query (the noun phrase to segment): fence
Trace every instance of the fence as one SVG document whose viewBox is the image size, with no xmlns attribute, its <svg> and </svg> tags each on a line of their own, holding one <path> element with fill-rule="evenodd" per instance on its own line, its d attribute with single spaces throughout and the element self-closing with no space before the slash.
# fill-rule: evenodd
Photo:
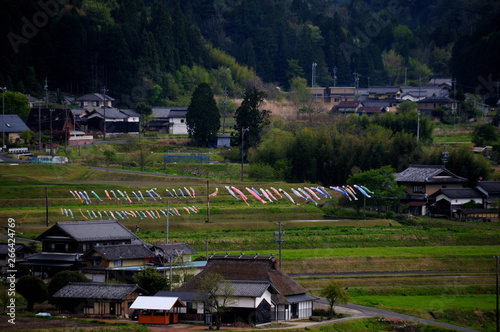
<svg viewBox="0 0 500 332">
<path fill-rule="evenodd" d="M 197 155 L 165 155 L 164 158 L 165 163 L 210 163 L 210 156 L 206 155 L 199 156 Z"/>
</svg>

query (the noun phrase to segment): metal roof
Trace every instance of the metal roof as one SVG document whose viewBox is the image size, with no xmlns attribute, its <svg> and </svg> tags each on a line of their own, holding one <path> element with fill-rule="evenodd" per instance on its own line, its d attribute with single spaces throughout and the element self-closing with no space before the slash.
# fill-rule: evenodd
<svg viewBox="0 0 500 332">
<path fill-rule="evenodd" d="M 135 309 L 158 310 L 170 310 L 174 307 L 185 307 L 185 304 L 177 297 L 148 296 L 139 296 L 130 307 L 130 309 Z"/>
<path fill-rule="evenodd" d="M 28 127 L 17 114 L 7 114 L 3 115 L 0 115 L 0 129 L 6 133 L 20 133 L 27 130 L 31 130 Z"/>
</svg>

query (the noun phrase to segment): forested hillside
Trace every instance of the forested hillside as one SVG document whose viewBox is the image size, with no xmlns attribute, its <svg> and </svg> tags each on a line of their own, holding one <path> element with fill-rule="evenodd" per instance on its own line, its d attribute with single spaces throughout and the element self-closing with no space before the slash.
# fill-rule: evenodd
<svg viewBox="0 0 500 332">
<path fill-rule="evenodd" d="M 354 85 L 354 73 L 359 74 L 359 86 L 397 84 L 426 82 L 433 76 L 454 76 L 465 90 L 473 90 L 481 84 L 484 92 L 491 92 L 490 82 L 499 81 L 500 69 L 496 57 L 500 50 L 499 1 L 475 0 L 366 1 L 356 0 L 222 0 L 159 1 L 148 0 L 1 0 L 0 84 L 11 90 L 42 95 L 46 77 L 50 89 L 78 94 L 101 91 L 104 85 L 117 100 L 128 107 L 141 100 L 153 105 L 187 104 L 190 94 L 199 82 L 208 82 L 219 95 L 226 86 L 230 95 L 239 95 L 255 79 L 254 73 L 265 82 L 274 83 L 287 90 L 291 77 L 305 77 L 311 84 L 313 63 L 316 64 L 316 84 L 320 86 Z"/>
</svg>

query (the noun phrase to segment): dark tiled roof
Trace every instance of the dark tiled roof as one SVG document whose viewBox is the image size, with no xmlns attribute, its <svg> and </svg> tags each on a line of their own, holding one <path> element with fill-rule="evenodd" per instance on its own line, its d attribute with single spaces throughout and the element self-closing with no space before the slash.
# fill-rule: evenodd
<svg viewBox="0 0 500 332">
<path fill-rule="evenodd" d="M 369 88 L 368 89 L 368 93 L 371 94 L 392 94 L 396 93 L 402 89 L 398 86 L 374 86 Z"/>
<path fill-rule="evenodd" d="M 285 296 L 289 295 L 302 294 L 307 292 L 301 285 L 296 282 L 284 272 L 276 268 L 276 259 L 245 257 L 240 258 L 236 257 L 214 257 L 208 260 L 206 267 L 198 274 L 185 284 L 178 290 L 185 291 L 197 291 L 199 280 L 208 273 L 217 273 L 223 276 L 225 280 L 238 281 L 255 281 L 268 282 L 281 294 Z"/>
<path fill-rule="evenodd" d="M 106 119 L 126 119 L 130 117 L 131 116 L 120 111 L 119 109 L 106 107 Z M 103 118 L 104 118 L 104 108 L 95 108 L 84 117 L 91 118 L 97 116 Z"/>
<path fill-rule="evenodd" d="M 15 252 L 18 252 L 23 251 L 31 253 L 35 253 L 36 251 L 27 246 L 26 246 L 23 244 L 15 244 L 14 247 Z M 8 254 L 10 251 L 9 244 L 7 243 L 0 243 L 0 254 Z"/>
<path fill-rule="evenodd" d="M 457 176 L 449 171 L 442 166 L 426 165 L 411 165 L 402 172 L 396 174 L 396 181 L 401 183 L 402 182 L 425 183 L 462 183 L 468 181 L 465 178 Z"/>
<path fill-rule="evenodd" d="M 257 281 L 253 282 L 245 281 L 230 281 L 234 290 L 233 295 L 243 297 L 261 297 L 264 293 L 270 286 L 270 282 L 263 282 Z"/>
<path fill-rule="evenodd" d="M 481 188 L 490 195 L 500 194 L 500 181 L 480 181 L 477 186 Z"/>
<path fill-rule="evenodd" d="M 368 107 L 389 107 L 391 106 L 391 102 L 396 101 L 392 99 L 384 99 L 382 100 L 374 99 L 367 98 L 363 100 L 362 101 L 363 106 Z"/>
<path fill-rule="evenodd" d="M 449 198 L 458 199 L 478 198 L 482 198 L 485 196 L 478 189 L 474 188 L 458 188 L 454 189 L 448 188 L 442 188 L 437 192 L 432 195 L 437 197 L 437 196 L 441 194 L 444 195 Z"/>
<path fill-rule="evenodd" d="M 159 291 L 159 292 L 154 295 L 154 296 L 167 297 L 178 297 L 181 301 L 185 302 L 186 301 L 201 301 L 204 299 L 205 295 L 204 293 L 192 291 Z"/>
<path fill-rule="evenodd" d="M 75 283 L 71 282 L 53 295 L 54 298 L 64 298 L 87 299 L 112 300 L 123 300 L 132 293 L 137 290 L 139 292 L 143 290 L 135 284 L 117 284 L 95 283 Z"/>
<path fill-rule="evenodd" d="M 143 244 L 137 244 L 139 245 L 131 244 L 123 244 L 121 245 L 117 245 L 99 246 L 95 247 L 90 251 L 92 252 L 94 251 L 98 253 L 107 260 L 135 259 L 148 258 L 154 258 L 154 253 L 150 250 Z M 84 255 L 85 258 L 91 253 L 89 252 Z"/>
<path fill-rule="evenodd" d="M 139 238 L 124 226 L 120 224 L 117 220 L 105 220 L 101 221 L 78 221 L 58 222 L 52 227 L 57 227 L 77 241 L 106 241 L 131 239 L 132 240 L 140 240 Z M 50 229 L 40 235 L 37 239 L 43 238 L 46 232 L 52 231 Z"/>
<path fill-rule="evenodd" d="M 199 253 L 187 244 L 185 243 L 170 243 L 168 244 L 156 244 L 155 246 L 160 248 L 164 250 L 167 255 L 170 255 L 170 253 L 176 254 L 179 253 L 183 255 L 195 255 Z"/>
<path fill-rule="evenodd" d="M 187 112 L 187 107 L 153 107 L 152 110 L 154 119 L 155 118 L 161 118 L 180 117 L 185 117 Z"/>
<path fill-rule="evenodd" d="M 46 252 L 40 252 L 42 253 L 37 253 L 28 257 L 28 261 L 32 262 L 39 261 L 58 261 L 63 262 L 74 263 L 78 261 L 77 256 L 78 258 L 78 254 L 74 253 L 66 253 Z"/>
<path fill-rule="evenodd" d="M 76 99 L 79 101 L 102 101 L 106 100 L 107 101 L 114 101 L 115 99 L 107 95 L 105 95 L 98 93 L 90 93 L 92 94 L 87 94 Z"/>
<path fill-rule="evenodd" d="M 124 114 L 129 116 L 130 117 L 140 117 L 140 113 L 139 115 L 135 110 L 131 109 L 120 109 L 120 113 L 121 112 Z"/>
<path fill-rule="evenodd" d="M 0 114 L 0 129 L 6 133 L 20 133 L 27 130 L 30 130 L 27 125 L 23 122 L 19 116 L 15 114 L 6 114 L 4 115 Z"/>
<path fill-rule="evenodd" d="M 455 103 L 458 101 L 445 96 L 431 96 L 418 101 L 416 102 L 419 103 L 442 103 L 446 104 L 451 103 Z"/>
</svg>

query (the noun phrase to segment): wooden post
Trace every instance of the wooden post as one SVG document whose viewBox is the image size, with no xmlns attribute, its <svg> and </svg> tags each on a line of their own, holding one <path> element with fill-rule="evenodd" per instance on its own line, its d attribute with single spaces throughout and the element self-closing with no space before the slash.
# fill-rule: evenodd
<svg viewBox="0 0 500 332">
<path fill-rule="evenodd" d="M 48 190 L 46 186 L 45 188 L 46 204 L 46 227 L 50 226 L 49 225 L 49 220 L 48 203 Z"/>
</svg>

